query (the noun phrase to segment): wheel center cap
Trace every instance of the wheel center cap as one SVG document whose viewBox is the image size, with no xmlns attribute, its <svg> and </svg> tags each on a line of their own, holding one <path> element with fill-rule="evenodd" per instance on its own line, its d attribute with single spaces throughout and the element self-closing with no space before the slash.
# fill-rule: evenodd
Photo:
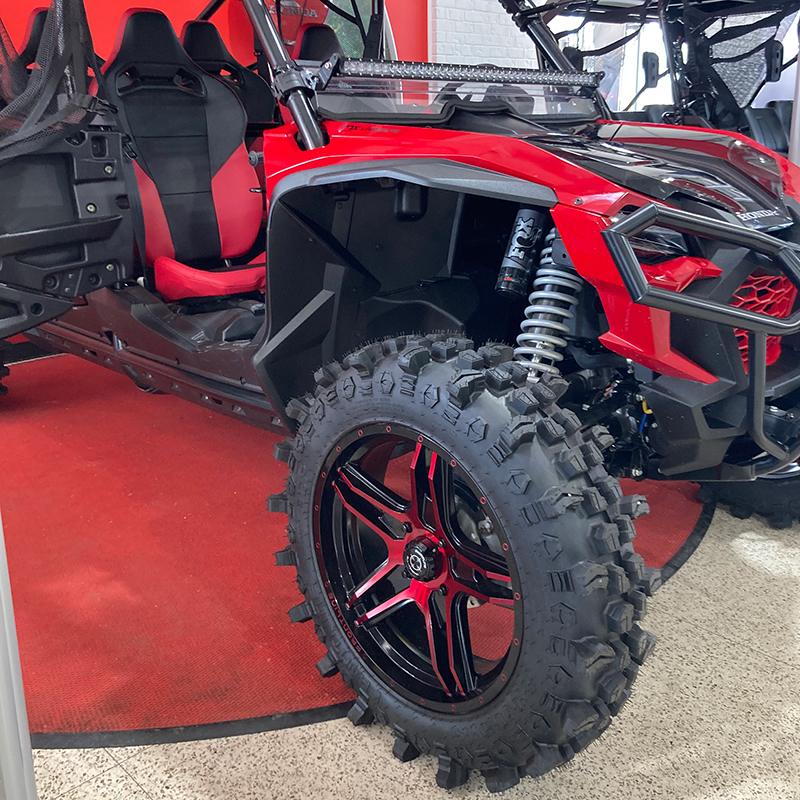
<svg viewBox="0 0 800 800">
<path fill-rule="evenodd" d="M 437 547 L 425 539 L 419 539 L 406 546 L 404 553 L 404 568 L 410 578 L 420 581 L 430 581 L 438 576 L 440 569 L 440 553 Z"/>
</svg>

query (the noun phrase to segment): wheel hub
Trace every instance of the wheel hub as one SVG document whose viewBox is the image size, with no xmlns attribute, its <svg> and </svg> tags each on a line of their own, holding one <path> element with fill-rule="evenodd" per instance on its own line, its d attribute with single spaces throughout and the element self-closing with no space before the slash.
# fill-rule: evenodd
<svg viewBox="0 0 800 800">
<path fill-rule="evenodd" d="M 442 560 L 439 548 L 427 539 L 423 538 L 412 541 L 406 546 L 403 558 L 405 571 L 410 578 L 423 582 L 433 581 L 441 573 Z"/>
</svg>

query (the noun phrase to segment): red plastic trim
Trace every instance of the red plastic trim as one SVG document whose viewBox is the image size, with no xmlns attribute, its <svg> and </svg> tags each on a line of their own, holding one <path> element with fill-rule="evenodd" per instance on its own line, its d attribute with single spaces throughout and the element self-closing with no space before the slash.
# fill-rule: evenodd
<svg viewBox="0 0 800 800">
<path fill-rule="evenodd" d="M 167 301 L 175 301 L 196 297 L 218 297 L 256 292 L 264 294 L 266 290 L 266 270 L 265 266 L 213 271 L 193 268 L 172 258 L 160 257 L 154 261 L 155 282 L 158 293 Z"/>
</svg>

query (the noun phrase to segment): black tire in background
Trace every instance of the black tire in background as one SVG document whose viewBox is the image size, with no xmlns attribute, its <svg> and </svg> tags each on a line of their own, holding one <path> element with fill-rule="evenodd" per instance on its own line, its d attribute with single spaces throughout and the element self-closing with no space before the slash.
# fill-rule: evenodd
<svg viewBox="0 0 800 800">
<path fill-rule="evenodd" d="M 703 485 L 699 498 L 705 502 L 717 502 L 733 516 L 740 519 L 748 519 L 755 515 L 762 518 L 772 528 L 777 530 L 791 528 L 800 518 L 800 467 L 795 465 L 791 469 L 749 482 L 709 483 Z"/>
<path fill-rule="evenodd" d="M 289 612 L 295 622 L 311 620 L 328 652 L 318 666 L 323 675 L 339 673 L 358 695 L 349 717 L 356 725 L 377 720 L 391 727 L 396 735 L 395 755 L 404 761 L 427 752 L 439 757 L 438 785 L 451 789 L 467 781 L 470 770 L 481 770 L 491 791 L 507 789 L 525 775 L 538 776 L 566 762 L 602 734 L 629 697 L 638 669 L 654 647 L 654 638 L 636 624 L 645 613 L 646 599 L 660 584 L 658 573 L 647 570 L 633 548 L 634 529 L 631 518 L 647 511 L 643 497 L 623 497 L 618 482 L 604 470 L 602 449 L 612 443 L 604 428 L 583 432 L 576 416 L 556 405 L 563 381 L 526 385 L 527 371 L 504 345 L 475 348 L 470 340 L 441 336 L 401 337 L 368 346 L 316 373 L 316 393 L 291 402 L 288 413 L 299 423 L 296 438 L 278 447 L 276 454 L 290 464 L 286 493 L 271 498 L 270 509 L 288 513 L 289 547 L 277 555 L 279 565 L 297 565 L 297 581 L 306 601 Z M 378 425 L 416 432 L 424 446 L 463 470 L 498 524 L 514 587 L 514 613 L 521 626 L 506 657 L 502 689 L 482 705 L 478 692 L 459 708 L 410 700 L 410 692 L 389 686 L 357 639 L 358 631 L 337 595 L 338 588 L 320 552 L 331 524 L 320 503 L 327 482 L 335 479 L 337 453 L 345 453 L 348 442 Z"/>
</svg>

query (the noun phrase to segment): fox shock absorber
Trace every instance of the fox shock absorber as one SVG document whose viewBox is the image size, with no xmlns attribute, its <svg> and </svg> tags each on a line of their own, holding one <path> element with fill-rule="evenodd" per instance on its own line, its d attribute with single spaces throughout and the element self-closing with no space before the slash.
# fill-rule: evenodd
<svg viewBox="0 0 800 800">
<path fill-rule="evenodd" d="M 581 278 L 574 270 L 571 263 L 562 265 L 556 264 L 553 255 L 558 236 L 554 226 L 545 237 L 533 283 L 533 290 L 529 296 L 515 350 L 515 357 L 529 367 L 529 381 L 535 382 L 545 375 L 560 375 L 559 363 L 564 359 L 562 351 L 568 344 L 566 337 L 570 332 L 570 324 L 575 317 L 575 311 L 583 284 Z"/>
<path fill-rule="evenodd" d="M 511 234 L 495 287 L 497 292 L 510 298 L 523 297 L 527 295 L 532 272 L 545 230 L 546 214 L 540 210 L 523 208 L 519 210 Z"/>
</svg>

